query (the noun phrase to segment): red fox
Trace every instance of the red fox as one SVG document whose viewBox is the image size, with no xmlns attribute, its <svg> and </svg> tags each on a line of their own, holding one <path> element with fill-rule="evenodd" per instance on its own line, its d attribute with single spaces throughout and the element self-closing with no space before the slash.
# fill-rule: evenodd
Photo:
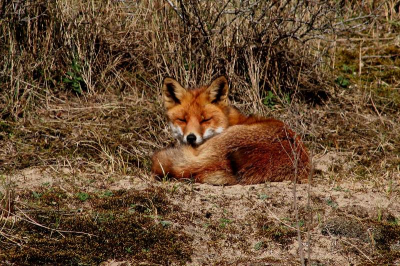
<svg viewBox="0 0 400 266">
<path fill-rule="evenodd" d="M 193 179 L 197 182 L 218 185 L 253 184 L 276 181 L 293 180 L 297 176 L 297 182 L 306 179 L 310 170 L 309 155 L 300 138 L 281 121 L 275 119 L 243 115 L 235 108 L 228 105 L 228 81 L 224 75 L 213 80 L 210 85 L 194 89 L 186 89 L 174 79 L 168 77 L 163 80 L 163 99 L 173 136 L 183 144 L 173 148 L 166 148 L 154 154 L 152 158 L 152 171 L 156 177 L 168 176 L 178 179 Z"/>
</svg>

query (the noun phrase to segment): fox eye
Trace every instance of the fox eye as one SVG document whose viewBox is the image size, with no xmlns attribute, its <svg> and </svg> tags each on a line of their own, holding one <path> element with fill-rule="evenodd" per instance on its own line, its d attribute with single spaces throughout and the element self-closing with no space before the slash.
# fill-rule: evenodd
<svg viewBox="0 0 400 266">
<path fill-rule="evenodd" d="M 176 119 L 181 122 L 186 122 L 186 119 L 184 118 L 181 119 L 179 118 Z"/>
<path fill-rule="evenodd" d="M 204 119 L 201 121 L 201 123 L 210 121 L 212 118 L 211 116 L 210 118 Z"/>
</svg>

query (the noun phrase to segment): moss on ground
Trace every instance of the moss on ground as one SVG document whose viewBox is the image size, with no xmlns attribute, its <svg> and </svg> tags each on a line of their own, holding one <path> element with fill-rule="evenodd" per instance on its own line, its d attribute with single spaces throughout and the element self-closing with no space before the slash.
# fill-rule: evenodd
<svg viewBox="0 0 400 266">
<path fill-rule="evenodd" d="M 191 238 L 184 233 L 172 226 L 173 222 L 169 220 L 174 211 L 180 211 L 178 207 L 167 201 L 163 190 L 158 189 L 143 191 L 109 191 L 100 195 L 89 193 L 84 203 L 91 206 L 90 211 L 83 207 L 76 209 L 68 209 L 67 204 L 79 205 L 82 199 L 76 196 L 70 196 L 57 189 L 49 189 L 45 191 L 25 193 L 26 204 L 32 206 L 28 209 L 16 214 L 21 218 L 15 223 L 7 222 L 3 231 L 16 236 L 20 246 L 0 236 L 0 240 L 3 244 L 0 248 L 0 264 L 13 263 L 17 265 L 96 265 L 109 259 L 147 262 L 153 264 L 184 264 L 189 261 L 192 253 Z M 33 208 L 40 201 L 41 208 Z"/>
<path fill-rule="evenodd" d="M 323 225 L 321 232 L 324 235 L 331 235 L 360 240 L 361 242 L 368 243 L 376 250 L 373 257 L 374 265 L 390 265 L 400 258 L 400 250 L 399 246 L 400 238 L 400 226 L 397 221 L 393 216 L 389 215 L 386 220 L 379 221 L 369 220 L 371 219 L 363 220 L 347 217 L 341 217 L 341 216 L 330 219 Z M 365 265 L 371 265 L 367 260 Z"/>
<path fill-rule="evenodd" d="M 282 245 L 282 247 L 286 248 L 291 244 L 293 243 L 297 234 L 296 230 L 290 228 L 283 224 L 277 224 L 273 222 L 268 220 L 268 218 L 261 215 L 261 216 L 257 218 L 257 223 L 258 235 L 263 238 L 266 238 L 275 242 L 281 245 Z"/>
</svg>

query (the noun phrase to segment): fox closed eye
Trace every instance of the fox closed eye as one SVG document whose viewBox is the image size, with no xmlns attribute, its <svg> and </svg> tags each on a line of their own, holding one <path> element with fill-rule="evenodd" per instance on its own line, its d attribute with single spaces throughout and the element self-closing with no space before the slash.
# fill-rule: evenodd
<svg viewBox="0 0 400 266">
<path fill-rule="evenodd" d="M 210 118 L 204 119 L 201 121 L 201 123 L 210 121 L 212 118 L 211 116 Z"/>
<path fill-rule="evenodd" d="M 178 121 L 186 123 L 186 119 L 184 118 L 180 119 L 182 118 L 177 118 Z"/>
</svg>

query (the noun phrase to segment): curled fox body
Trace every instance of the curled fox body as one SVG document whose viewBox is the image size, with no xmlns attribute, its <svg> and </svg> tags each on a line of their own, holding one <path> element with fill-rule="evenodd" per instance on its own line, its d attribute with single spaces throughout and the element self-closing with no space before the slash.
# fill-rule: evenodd
<svg viewBox="0 0 400 266">
<path fill-rule="evenodd" d="M 309 157 L 306 149 L 298 136 L 281 121 L 274 119 L 243 115 L 235 108 L 228 105 L 228 93 L 229 89 L 227 79 L 222 76 L 213 81 L 209 86 L 205 86 L 195 89 L 185 89 L 175 80 L 171 78 L 165 78 L 163 84 L 163 94 L 164 102 L 173 135 L 183 144 L 173 148 L 167 148 L 155 153 L 152 158 L 152 172 L 159 177 L 167 176 L 179 179 L 193 179 L 197 182 L 219 185 L 250 184 L 289 180 L 293 180 L 296 176 L 298 181 L 306 179 L 309 171 Z"/>
</svg>

